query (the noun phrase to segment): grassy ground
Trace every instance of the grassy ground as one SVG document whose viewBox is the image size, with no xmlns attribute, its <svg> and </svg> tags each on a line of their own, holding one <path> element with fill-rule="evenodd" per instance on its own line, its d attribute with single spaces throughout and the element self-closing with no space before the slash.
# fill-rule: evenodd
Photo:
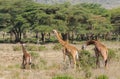
<svg viewBox="0 0 120 79">
<path fill-rule="evenodd" d="M 24 70 L 19 67 L 21 67 L 22 59 L 22 52 L 19 44 L 0 44 L 0 79 L 53 79 L 53 77 L 57 76 L 61 76 L 66 75 L 72 77 L 70 78 L 63 78 L 66 79 L 97 79 L 95 78 L 101 75 L 105 75 L 109 77 L 109 79 L 120 79 L 120 59 L 120 42 L 112 42 L 106 41 L 101 43 L 105 44 L 108 48 L 109 48 L 114 50 L 117 56 L 117 58 L 110 61 L 109 60 L 109 64 L 108 69 L 104 69 L 103 65 L 103 61 L 101 59 L 101 68 L 96 69 L 94 68 L 87 70 L 88 71 L 82 70 L 76 70 L 76 71 L 70 68 L 68 64 L 68 59 L 64 64 L 63 59 L 63 55 L 61 50 L 53 50 L 53 48 L 55 44 L 50 44 L 44 45 L 45 49 L 38 51 L 29 51 L 31 54 L 31 52 L 35 54 L 33 58 L 33 62 L 34 64 L 33 69 L 29 70 Z M 88 46 L 86 50 L 93 52 L 92 54 L 94 57 L 93 47 L 95 46 Z M 75 46 L 79 49 L 81 49 L 82 42 L 79 44 L 73 45 Z M 42 46 L 40 45 L 26 44 L 29 46 Z M 55 78 L 58 79 L 64 79 L 62 78 Z"/>
</svg>

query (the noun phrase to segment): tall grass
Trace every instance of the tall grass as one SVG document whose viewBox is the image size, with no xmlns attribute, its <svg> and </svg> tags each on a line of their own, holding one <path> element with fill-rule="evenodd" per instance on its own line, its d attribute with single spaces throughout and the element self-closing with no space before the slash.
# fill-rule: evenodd
<svg viewBox="0 0 120 79">
<path fill-rule="evenodd" d="M 48 62 L 43 59 L 45 58 L 40 57 L 39 53 L 34 52 L 30 52 L 30 53 L 32 57 L 32 63 L 31 68 L 34 69 L 45 69 L 46 66 L 45 66 L 47 63 Z"/>
<path fill-rule="evenodd" d="M 60 50 L 62 47 L 63 46 L 59 43 L 58 43 L 54 45 L 53 49 L 56 50 Z"/>
<path fill-rule="evenodd" d="M 97 79 L 109 79 L 108 76 L 104 75 L 99 75 L 99 76 L 95 78 Z"/>
<path fill-rule="evenodd" d="M 95 60 L 96 60 L 94 56 L 92 56 L 90 52 L 86 50 L 82 50 L 81 52 L 80 50 L 79 58 L 80 66 L 84 69 L 89 67 L 90 68 L 94 68 L 95 66 Z"/>
<path fill-rule="evenodd" d="M 75 79 L 73 77 L 66 75 L 57 75 L 59 76 L 55 76 L 51 79 Z"/>
</svg>

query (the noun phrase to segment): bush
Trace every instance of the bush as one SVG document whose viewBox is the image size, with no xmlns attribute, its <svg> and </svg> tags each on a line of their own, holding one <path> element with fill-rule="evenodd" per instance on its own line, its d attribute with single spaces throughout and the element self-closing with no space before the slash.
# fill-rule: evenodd
<svg viewBox="0 0 120 79">
<path fill-rule="evenodd" d="M 27 43 L 37 43 L 37 39 L 35 38 L 27 38 L 25 39 L 20 40 Z"/>
<path fill-rule="evenodd" d="M 41 58 L 37 59 L 34 59 L 36 60 L 32 63 L 31 68 L 34 69 L 38 69 L 36 70 L 41 69 L 45 69 L 46 67 L 47 62 L 43 59 Z"/>
<path fill-rule="evenodd" d="M 92 67 L 95 67 L 95 59 L 96 61 L 95 57 L 92 56 L 89 51 L 85 50 L 82 50 L 80 54 L 79 53 L 79 58 L 80 66 L 84 69 Z"/>
<path fill-rule="evenodd" d="M 90 71 L 86 71 L 85 73 L 85 77 L 88 78 L 89 78 L 93 75 L 92 74 Z"/>
<path fill-rule="evenodd" d="M 30 51 L 37 51 L 38 50 L 37 46 L 33 45 L 31 46 L 27 46 L 27 50 Z"/>
<path fill-rule="evenodd" d="M 108 60 L 110 60 L 116 58 L 116 54 L 114 50 L 110 49 L 108 49 Z"/>
<path fill-rule="evenodd" d="M 39 51 L 47 50 L 45 46 L 39 46 L 38 48 L 38 52 Z"/>
<path fill-rule="evenodd" d="M 59 75 L 61 76 L 56 76 L 51 79 L 73 79 L 73 77 L 65 75 Z"/>
<path fill-rule="evenodd" d="M 101 75 L 96 78 L 97 79 L 109 79 L 108 76 L 104 75 Z"/>
<path fill-rule="evenodd" d="M 60 43 L 56 43 L 58 44 L 54 44 L 56 45 L 52 48 L 55 50 L 59 50 L 63 47 L 62 46 Z"/>
<path fill-rule="evenodd" d="M 32 57 L 32 63 L 31 68 L 34 69 L 44 69 L 46 64 L 48 63 L 43 59 L 44 58 L 39 57 L 39 53 L 34 52 L 30 52 L 30 53 Z"/>
<path fill-rule="evenodd" d="M 45 46 L 37 46 L 33 45 L 31 46 L 27 46 L 27 50 L 32 51 L 41 51 L 46 50 Z"/>
<path fill-rule="evenodd" d="M 34 58 L 38 58 L 39 56 L 39 54 L 35 52 L 30 52 L 31 56 Z"/>
<path fill-rule="evenodd" d="M 19 46 L 13 46 L 13 51 L 20 51 L 21 49 L 21 47 Z"/>
</svg>

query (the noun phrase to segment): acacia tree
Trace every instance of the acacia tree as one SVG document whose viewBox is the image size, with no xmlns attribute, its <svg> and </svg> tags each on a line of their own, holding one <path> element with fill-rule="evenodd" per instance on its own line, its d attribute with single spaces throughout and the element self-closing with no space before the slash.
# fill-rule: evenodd
<svg viewBox="0 0 120 79">
<path fill-rule="evenodd" d="M 89 38 L 90 40 L 89 36 L 101 33 L 105 33 L 111 31 L 112 27 L 112 26 L 109 19 L 110 19 L 110 13 L 105 9 L 100 6 L 101 5 L 95 4 L 89 4 L 83 3 L 85 4 L 78 5 L 76 5 L 85 9 L 81 10 L 83 11 L 83 16 L 82 14 L 83 18 L 80 22 L 79 20 L 80 23 L 77 28 L 78 28 L 76 32 L 78 33 L 82 33 L 83 35 L 80 36 L 85 36 L 85 33 L 88 40 Z M 80 14 L 79 16 L 81 16 Z"/>
<path fill-rule="evenodd" d="M 120 33 L 120 8 L 118 8 L 110 10 L 111 14 L 111 22 L 114 26 L 114 32 L 118 33 L 119 35 Z"/>
<path fill-rule="evenodd" d="M 25 29 L 26 28 L 27 28 L 29 24 L 27 22 L 22 16 L 22 13 L 24 13 L 25 6 L 27 5 L 28 1 L 26 0 L 27 1 L 21 0 L 13 1 L 9 0 L 3 1 L 4 5 L 2 5 L 1 12 L 1 14 L 5 14 L 9 15 L 10 18 L 5 19 L 1 20 L 7 23 L 3 23 L 6 24 L 5 30 L 6 29 L 12 34 L 13 33 L 15 37 L 15 42 L 17 42 L 21 40 L 21 36 Z"/>
<path fill-rule="evenodd" d="M 0 9 L 0 28 L 4 28 L 8 30 L 9 32 L 13 33 L 15 37 L 15 41 L 20 41 L 23 33 L 25 34 L 26 30 L 33 30 L 31 31 L 36 33 L 37 40 L 38 39 L 39 41 L 39 33 L 40 33 L 42 37 L 41 38 L 42 42 L 45 42 L 45 35 L 46 33 L 50 33 L 53 28 L 54 28 L 60 31 L 62 35 L 64 40 L 67 40 L 68 38 L 67 36 L 69 35 L 70 36 L 68 37 L 73 40 L 75 34 L 83 36 L 86 34 L 87 35 L 91 33 L 94 34 L 96 34 L 108 32 L 111 30 L 110 15 L 108 11 L 97 4 L 88 4 L 84 3 L 84 4 L 71 5 L 70 3 L 66 3 L 57 5 L 55 4 L 51 5 L 47 4 L 40 4 L 32 2 L 28 0 L 21 0 L 13 1 L 9 0 L 4 2 L 0 4 L 3 6 Z M 116 24 L 117 23 L 116 19 L 117 18 L 112 16 L 112 23 Z"/>
</svg>

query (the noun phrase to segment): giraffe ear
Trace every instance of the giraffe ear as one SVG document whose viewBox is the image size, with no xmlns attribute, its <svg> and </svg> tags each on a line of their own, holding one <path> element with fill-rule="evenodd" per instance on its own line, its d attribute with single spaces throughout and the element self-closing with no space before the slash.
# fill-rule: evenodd
<svg viewBox="0 0 120 79">
<path fill-rule="evenodd" d="M 21 41 L 18 43 L 23 44 L 23 42 Z"/>
<path fill-rule="evenodd" d="M 53 28 L 53 32 L 56 33 L 58 31 L 54 29 Z"/>
<path fill-rule="evenodd" d="M 82 44 L 82 49 L 83 51 L 86 47 L 85 43 L 83 46 Z"/>
</svg>

